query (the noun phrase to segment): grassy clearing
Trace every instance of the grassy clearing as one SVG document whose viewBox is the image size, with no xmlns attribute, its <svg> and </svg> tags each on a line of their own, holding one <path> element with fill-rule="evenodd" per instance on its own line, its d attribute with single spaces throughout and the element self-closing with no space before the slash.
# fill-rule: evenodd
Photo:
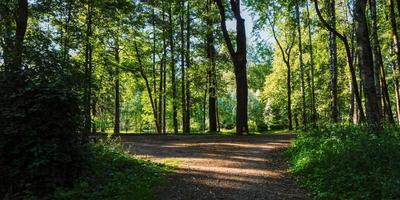
<svg viewBox="0 0 400 200">
<path fill-rule="evenodd" d="M 290 159 L 291 167 L 291 172 L 297 176 L 301 185 L 307 189 L 317 199 L 400 199 L 400 142 L 398 129 L 388 129 L 379 133 L 370 133 L 366 127 L 355 127 L 329 126 L 331 127 L 320 128 L 303 134 L 296 139 L 287 153 Z"/>
<path fill-rule="evenodd" d="M 170 169 L 170 167 L 153 163 L 136 158 L 123 151 L 122 147 L 114 141 L 108 142 L 99 142 L 93 145 L 89 161 L 87 173 L 76 182 L 73 187 L 69 189 L 61 188 L 58 189 L 52 199 L 65 200 L 79 199 L 86 200 L 100 200 L 107 199 L 130 200 L 154 199 L 154 189 L 159 186 L 163 186 L 166 182 L 165 175 Z"/>
</svg>

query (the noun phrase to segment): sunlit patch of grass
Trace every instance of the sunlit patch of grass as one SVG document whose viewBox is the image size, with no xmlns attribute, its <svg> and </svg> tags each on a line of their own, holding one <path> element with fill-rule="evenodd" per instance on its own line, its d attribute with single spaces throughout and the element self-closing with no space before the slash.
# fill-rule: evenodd
<svg viewBox="0 0 400 200">
<path fill-rule="evenodd" d="M 166 166 L 167 168 L 171 169 L 179 167 L 183 162 L 184 161 L 174 158 L 163 158 L 165 159 L 161 159 L 160 162 Z"/>
</svg>

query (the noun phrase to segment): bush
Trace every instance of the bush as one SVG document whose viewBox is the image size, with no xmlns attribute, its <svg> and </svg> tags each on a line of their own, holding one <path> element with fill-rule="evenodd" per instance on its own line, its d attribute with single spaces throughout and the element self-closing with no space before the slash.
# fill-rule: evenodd
<svg viewBox="0 0 400 200">
<path fill-rule="evenodd" d="M 42 85 L 34 84 L 28 81 L 23 81 L 22 76 L 17 78 L 2 78 L 0 81 L 0 123 L 0 198 L 20 199 L 25 195 L 42 196 L 51 192 L 58 186 L 72 185 L 74 179 L 79 176 L 82 166 L 83 161 L 81 139 L 79 135 L 79 118 L 80 114 L 77 97 L 61 86 L 53 85 Z"/>
<path fill-rule="evenodd" d="M 316 199 L 400 199 L 400 140 L 398 136 L 399 131 L 395 129 L 388 129 L 380 133 L 373 134 L 365 127 L 353 127 L 331 126 L 314 130 L 304 134 L 295 140 L 292 146 L 288 151 L 292 165 L 291 172 L 298 176 L 301 185 L 308 189 Z"/>
<path fill-rule="evenodd" d="M 137 159 L 125 152 L 119 142 L 114 140 L 106 139 L 93 144 L 89 144 L 90 153 L 88 167 L 90 170 L 81 178 L 76 181 L 73 188 L 59 188 L 51 199 L 66 200 L 76 200 L 74 199 L 87 200 L 117 199 L 121 200 L 152 199 L 154 194 L 153 190 L 155 186 L 160 186 L 165 183 L 164 174 L 168 169 L 166 167 L 149 162 Z"/>
</svg>

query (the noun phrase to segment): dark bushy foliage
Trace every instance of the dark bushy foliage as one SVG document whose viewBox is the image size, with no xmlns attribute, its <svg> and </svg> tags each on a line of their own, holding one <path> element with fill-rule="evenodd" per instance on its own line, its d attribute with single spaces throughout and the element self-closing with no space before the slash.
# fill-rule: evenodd
<svg viewBox="0 0 400 200">
<path fill-rule="evenodd" d="M 7 196 L 11 199 L 17 199 L 28 194 L 39 197 L 54 190 L 57 186 L 73 184 L 72 182 L 79 174 L 82 167 L 82 159 L 83 161 L 81 139 L 79 135 L 79 118 L 80 114 L 77 97 L 61 86 L 53 85 L 39 85 L 23 80 L 22 75 L 17 78 L 8 77 L 0 79 L 0 193 L 0 198 Z"/>
<path fill-rule="evenodd" d="M 299 180 L 302 185 L 309 190 L 316 199 L 400 199 L 400 142 L 398 129 L 388 129 L 379 133 L 372 133 L 365 127 L 353 127 L 331 126 L 314 130 L 304 134 L 297 138 L 287 153 L 290 157 L 292 166 L 291 170 L 294 174 L 299 176 Z"/>
</svg>

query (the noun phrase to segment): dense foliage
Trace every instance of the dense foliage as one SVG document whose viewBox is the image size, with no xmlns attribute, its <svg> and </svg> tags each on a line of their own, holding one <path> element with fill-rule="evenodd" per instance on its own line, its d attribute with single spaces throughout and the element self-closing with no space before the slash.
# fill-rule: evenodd
<svg viewBox="0 0 400 200">
<path fill-rule="evenodd" d="M 328 126 L 304 133 L 296 139 L 288 152 L 292 166 L 291 172 L 298 176 L 300 184 L 308 189 L 313 196 L 318 199 L 398 199 L 400 196 L 400 146 L 399 129 L 391 128 L 380 133 L 371 133 L 366 127 L 340 126 Z"/>
<path fill-rule="evenodd" d="M 3 77 L 0 81 L 0 125 L 0 197 L 5 198 L 18 199 L 22 196 L 29 194 L 41 196 L 53 191 L 58 186 L 68 186 L 80 175 L 83 163 L 83 149 L 81 136 L 79 132 L 80 128 L 80 114 L 78 97 L 61 85 L 35 84 L 26 80 L 24 74 L 18 74 L 18 80 L 15 76 L 7 77 Z"/>
<path fill-rule="evenodd" d="M 163 186 L 165 182 L 164 175 L 168 170 L 168 167 L 157 165 L 148 161 L 144 161 L 133 157 L 123 150 L 117 139 L 107 139 L 90 145 L 90 154 L 88 162 L 88 169 L 82 177 L 75 180 L 73 188 L 59 188 L 51 198 L 59 200 L 72 200 L 76 199 L 87 200 L 112 199 L 129 200 L 141 199 L 145 200 L 154 198 L 154 191 L 155 187 Z"/>
</svg>

